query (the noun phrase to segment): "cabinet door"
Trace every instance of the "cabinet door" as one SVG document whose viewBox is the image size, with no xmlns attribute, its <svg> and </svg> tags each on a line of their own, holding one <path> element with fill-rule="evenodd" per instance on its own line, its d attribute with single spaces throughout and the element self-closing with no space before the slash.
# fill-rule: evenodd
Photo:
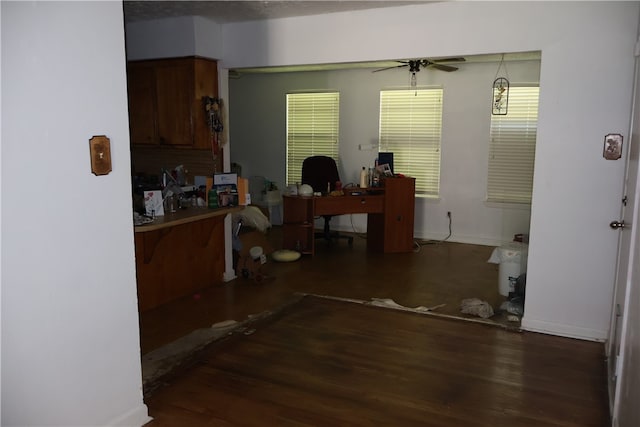
<svg viewBox="0 0 640 427">
<path fill-rule="evenodd" d="M 160 144 L 176 146 L 193 146 L 192 102 L 193 94 L 191 88 L 193 88 L 193 61 L 171 61 L 157 67 L 155 71 L 156 84 L 158 134 Z"/>
<path fill-rule="evenodd" d="M 153 68 L 148 66 L 133 65 L 128 68 L 128 96 L 129 112 L 130 142 L 133 144 L 157 144 L 156 122 L 155 81 L 155 76 Z"/>
<path fill-rule="evenodd" d="M 385 252 L 410 252 L 413 248 L 414 215 L 415 201 L 415 178 L 391 178 L 385 180 L 385 195 L 386 199 L 385 208 Z"/>
<path fill-rule="evenodd" d="M 367 247 L 371 250 L 387 253 L 408 252 L 413 251 L 413 240 L 415 193 L 415 178 L 384 178 L 384 185 L 385 197 L 383 214 L 368 214 Z"/>
<path fill-rule="evenodd" d="M 304 254 L 314 254 L 314 224 L 313 220 L 314 214 L 314 198 L 309 197 L 287 196 L 283 196 L 283 249 L 297 250 Z"/>
</svg>

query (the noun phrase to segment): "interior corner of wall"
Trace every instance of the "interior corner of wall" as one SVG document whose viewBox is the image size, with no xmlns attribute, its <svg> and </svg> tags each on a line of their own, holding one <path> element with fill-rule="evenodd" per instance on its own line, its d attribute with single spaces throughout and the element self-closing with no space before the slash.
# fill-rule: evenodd
<svg viewBox="0 0 640 427">
<path fill-rule="evenodd" d="M 148 415 L 148 407 L 143 403 L 131 410 L 113 419 L 104 425 L 115 426 L 142 426 L 152 421 L 154 419 Z"/>
</svg>

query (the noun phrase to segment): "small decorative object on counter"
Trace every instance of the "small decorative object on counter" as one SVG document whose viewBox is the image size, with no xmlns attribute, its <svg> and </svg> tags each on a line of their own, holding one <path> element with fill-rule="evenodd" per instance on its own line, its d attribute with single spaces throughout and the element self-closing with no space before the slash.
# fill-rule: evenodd
<svg viewBox="0 0 640 427">
<path fill-rule="evenodd" d="M 218 208 L 218 195 L 216 189 L 213 188 L 209 190 L 208 195 L 208 208 Z"/>
<path fill-rule="evenodd" d="M 175 197 L 173 193 L 169 194 L 168 193 L 164 200 L 165 206 L 164 208 L 165 212 L 173 213 L 176 212 L 175 201 Z"/>
<path fill-rule="evenodd" d="M 360 173 L 360 188 L 367 188 L 368 180 L 368 174 L 366 169 L 363 165 L 361 172 Z"/>
</svg>

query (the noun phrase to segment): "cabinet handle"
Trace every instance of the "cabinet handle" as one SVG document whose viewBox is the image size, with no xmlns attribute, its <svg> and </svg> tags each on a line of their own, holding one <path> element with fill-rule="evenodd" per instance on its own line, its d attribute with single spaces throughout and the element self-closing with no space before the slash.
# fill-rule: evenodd
<svg viewBox="0 0 640 427">
<path fill-rule="evenodd" d="M 365 204 L 366 202 L 366 200 L 365 199 L 361 199 L 361 204 Z"/>
</svg>

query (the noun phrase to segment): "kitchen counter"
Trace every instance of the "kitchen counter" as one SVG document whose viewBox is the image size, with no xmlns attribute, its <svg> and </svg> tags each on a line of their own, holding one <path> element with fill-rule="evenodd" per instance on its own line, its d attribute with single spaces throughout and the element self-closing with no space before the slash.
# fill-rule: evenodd
<svg viewBox="0 0 640 427">
<path fill-rule="evenodd" d="M 180 209 L 173 213 L 155 217 L 154 221 L 150 223 L 136 226 L 134 228 L 135 233 L 142 233 L 152 231 L 184 224 L 240 211 L 244 209 L 244 206 L 236 206 L 232 207 L 225 207 L 212 209 L 205 207 L 190 207 L 186 209 Z"/>
<path fill-rule="evenodd" d="M 200 290 L 223 283 L 225 264 L 225 232 L 224 223 L 226 215 L 243 210 L 245 206 L 210 209 L 203 207 L 190 207 L 165 216 L 156 217 L 154 222 L 134 227 L 138 297 L 139 310 L 144 311 L 152 309 L 173 300 L 197 294 Z"/>
</svg>

